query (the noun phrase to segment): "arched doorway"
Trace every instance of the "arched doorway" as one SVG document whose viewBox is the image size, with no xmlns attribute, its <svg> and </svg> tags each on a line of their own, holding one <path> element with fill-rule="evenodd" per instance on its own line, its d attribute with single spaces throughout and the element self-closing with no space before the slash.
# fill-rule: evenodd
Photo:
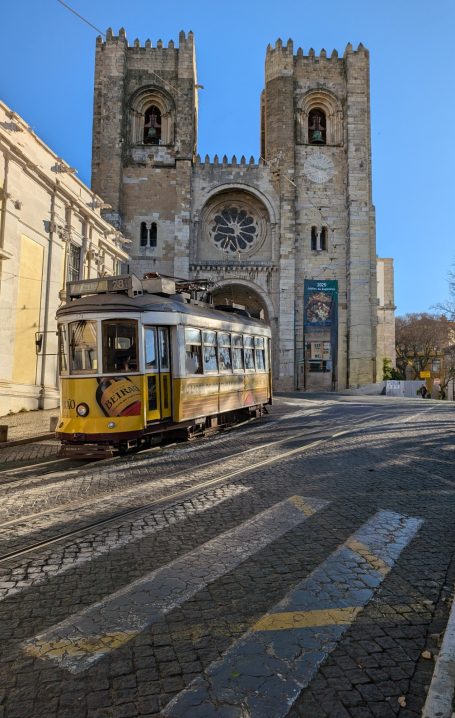
<svg viewBox="0 0 455 718">
<path fill-rule="evenodd" d="M 270 322 L 269 312 L 265 302 L 257 290 L 245 284 L 233 282 L 229 282 L 217 283 L 212 291 L 213 301 L 214 305 L 238 305 L 245 308 L 253 317 L 261 319 L 267 322 Z"/>
<path fill-rule="evenodd" d="M 276 313 L 271 300 L 267 293 L 260 287 L 251 283 L 246 280 L 236 279 L 230 280 L 221 280 L 216 283 L 212 290 L 213 303 L 217 306 L 222 305 L 236 305 L 245 308 L 253 317 L 261 319 L 270 324 L 272 332 L 271 349 L 272 375 L 277 378 L 279 365 L 278 332 L 278 323 Z"/>
</svg>

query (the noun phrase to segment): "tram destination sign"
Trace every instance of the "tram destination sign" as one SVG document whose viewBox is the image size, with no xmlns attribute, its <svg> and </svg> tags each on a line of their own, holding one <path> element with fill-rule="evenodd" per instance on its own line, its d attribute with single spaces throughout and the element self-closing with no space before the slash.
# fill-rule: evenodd
<svg viewBox="0 0 455 718">
<path fill-rule="evenodd" d="M 128 292 L 133 289 L 133 275 L 125 275 L 123 276 L 116 276 L 70 282 L 67 285 L 67 296 L 71 298 L 81 297 L 82 295 L 112 292 Z"/>
</svg>

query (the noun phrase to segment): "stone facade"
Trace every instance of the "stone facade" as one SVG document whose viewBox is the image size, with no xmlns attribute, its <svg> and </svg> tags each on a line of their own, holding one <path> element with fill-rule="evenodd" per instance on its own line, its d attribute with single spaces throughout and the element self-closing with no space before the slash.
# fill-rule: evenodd
<svg viewBox="0 0 455 718">
<path fill-rule="evenodd" d="M 393 263 L 393 259 L 389 258 L 378 258 L 377 263 L 377 290 L 378 302 L 377 315 L 378 319 L 377 328 L 377 355 L 378 379 L 382 379 L 378 372 L 382 369 L 384 359 L 390 359 L 392 367 L 396 367 L 395 330 L 394 280 Z"/>
<path fill-rule="evenodd" d="M 0 317 L 0 416 L 23 409 L 50 408 L 58 406 L 57 345 L 55 313 L 64 296 L 65 282 L 71 279 L 93 278 L 119 272 L 128 255 L 123 248 L 126 239 L 101 217 L 100 209 L 103 205 L 102 199 L 73 175 L 75 171 L 39 139 L 24 120 L 0 101 Z"/>
<path fill-rule="evenodd" d="M 146 271 L 215 281 L 215 300 L 245 304 L 252 312 L 261 313 L 272 324 L 275 388 L 341 388 L 369 383 L 376 380 L 376 336 L 377 308 L 375 220 L 371 186 L 369 55 L 361 44 L 355 52 L 349 44 L 343 55 L 294 51 L 292 41 L 266 49 L 265 87 L 261 97 L 261 159 L 201 157 L 197 156 L 197 81 L 193 34 L 180 33 L 179 46 L 134 42 L 131 47 L 122 28 L 116 37 L 109 29 L 104 42 L 98 37 L 96 51 L 93 146 L 93 187 L 113 208 L 104 215 L 132 240 L 129 270 L 141 275 Z M 329 321 L 305 323 L 304 294 L 305 280 L 337 281 L 336 311 Z"/>
</svg>

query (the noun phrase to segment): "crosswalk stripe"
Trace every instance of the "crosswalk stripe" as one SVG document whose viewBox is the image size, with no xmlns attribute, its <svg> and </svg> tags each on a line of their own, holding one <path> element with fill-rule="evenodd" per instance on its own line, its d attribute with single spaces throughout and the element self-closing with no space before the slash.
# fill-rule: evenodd
<svg viewBox="0 0 455 718">
<path fill-rule="evenodd" d="M 371 598 L 405 547 L 412 539 L 422 524 L 421 519 L 405 517 L 393 512 L 379 511 L 364 524 L 343 544 L 293 589 L 215 662 L 167 705 L 161 715 L 171 718 L 182 718 L 186 716 L 215 717 L 220 706 L 227 705 L 230 715 L 252 718 L 281 718 L 285 716 L 303 688 L 307 686 L 320 665 L 334 648 L 345 631 Z"/>
<path fill-rule="evenodd" d="M 162 619 L 168 612 L 182 604 L 211 582 L 231 571 L 255 553 L 303 522 L 313 513 L 328 505 L 328 501 L 313 498 L 292 497 L 278 503 L 236 527 L 225 532 L 195 549 L 123 588 L 110 596 L 27 641 L 22 645 L 27 654 L 52 660 L 73 673 L 77 673 L 87 668 L 103 656 L 136 636 L 148 626 Z"/>
<path fill-rule="evenodd" d="M 215 508 L 227 501 L 242 495 L 251 490 L 251 486 L 225 484 L 221 495 L 217 489 L 195 496 L 181 503 L 178 507 L 172 506 L 157 512 L 152 516 L 139 513 L 126 534 L 121 529 L 122 525 L 118 526 L 108 527 L 92 535 L 90 552 L 83 549 L 86 545 L 87 537 L 75 540 L 75 542 L 55 549 L 49 553 L 46 572 L 35 573 L 29 569 L 42 565 L 41 555 L 34 563 L 25 565 L 24 574 L 15 586 L 6 588 L 0 585 L 0 602 L 33 587 L 47 583 L 49 579 L 74 570 L 99 557 L 146 538 L 198 514 L 202 514 Z"/>
</svg>

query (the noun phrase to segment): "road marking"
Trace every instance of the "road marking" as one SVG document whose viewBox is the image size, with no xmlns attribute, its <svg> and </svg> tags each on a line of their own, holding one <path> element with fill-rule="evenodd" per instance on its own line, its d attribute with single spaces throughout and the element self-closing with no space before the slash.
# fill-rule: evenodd
<svg viewBox="0 0 455 718">
<path fill-rule="evenodd" d="M 412 539 L 422 524 L 422 520 L 403 516 L 390 511 L 379 511 L 370 519 L 306 578 L 293 589 L 215 662 L 167 705 L 161 715 L 171 718 L 181 718 L 192 715 L 215 716 L 221 705 L 229 708 L 229 715 L 253 718 L 282 718 L 288 714 L 290 707 L 315 674 L 319 666 L 336 646 L 340 638 L 371 598 L 405 547 Z"/>
<path fill-rule="evenodd" d="M 251 629 L 251 631 L 273 631 L 320 626 L 349 624 L 354 620 L 356 616 L 362 609 L 358 607 L 347 607 L 338 609 L 286 612 L 267 614 L 256 623 Z"/>
<path fill-rule="evenodd" d="M 180 522 L 190 517 L 212 509 L 231 499 L 244 494 L 252 489 L 248 486 L 229 484 L 222 487 L 222 496 L 218 496 L 220 489 L 194 496 L 177 506 L 171 504 L 153 515 L 153 522 L 146 523 L 147 519 L 152 521 L 150 514 L 139 516 L 135 519 L 127 521 L 131 524 L 131 530 L 126 536 L 120 530 L 125 524 L 125 519 L 119 518 L 119 524 L 92 535 L 93 545 L 91 551 L 87 553 L 86 546 L 88 538 L 85 534 L 80 540 L 64 546 L 61 550 L 54 551 L 47 556 L 47 571 L 29 578 L 31 569 L 36 565 L 42 567 L 42 555 L 36 563 L 25 564 L 23 576 L 18 579 L 20 584 L 11 588 L 3 588 L 0 584 L 0 601 L 39 585 L 46 583 L 54 576 L 61 575 L 99 557 L 147 537 Z M 77 551 L 81 552 L 79 556 L 75 555 Z"/>
<path fill-rule="evenodd" d="M 328 506 L 328 501 L 311 498 L 291 497 L 260 513 L 236 527 L 225 532 L 179 558 L 141 578 L 103 600 L 74 615 L 23 644 L 24 652 L 33 656 L 52 659 L 72 673 L 83 671 L 108 653 L 140 633 L 148 626 L 162 619 L 168 612 L 182 604 L 211 582 L 231 571 L 255 553 L 308 519 L 308 515 Z"/>
<path fill-rule="evenodd" d="M 425 703 L 422 713 L 422 718 L 453 718 L 452 707 L 452 703 L 455 693 L 455 598 L 452 605 L 442 644 L 437 658 L 433 675 Z"/>
</svg>

